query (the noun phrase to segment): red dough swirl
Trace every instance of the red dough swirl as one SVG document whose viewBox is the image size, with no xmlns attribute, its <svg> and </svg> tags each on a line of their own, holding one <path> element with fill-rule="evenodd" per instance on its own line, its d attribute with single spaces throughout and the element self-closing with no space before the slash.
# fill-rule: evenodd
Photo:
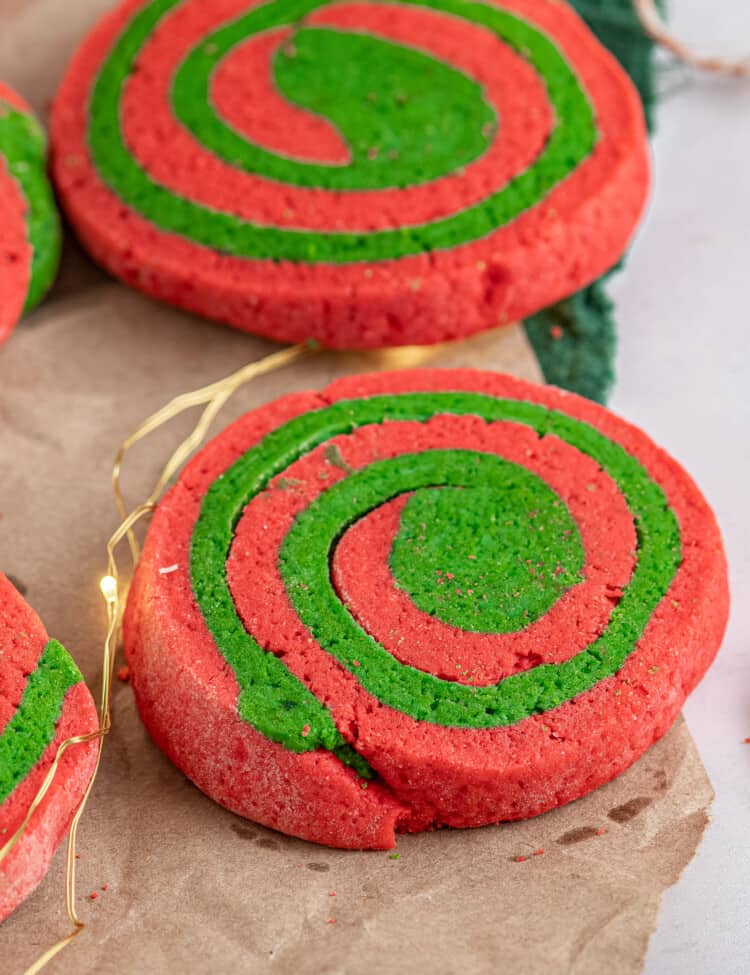
<svg viewBox="0 0 750 975">
<path fill-rule="evenodd" d="M 719 646 L 728 611 L 727 575 L 720 535 L 710 509 L 686 473 L 642 433 L 606 411 L 569 394 L 484 372 L 415 371 L 345 379 L 321 392 L 290 395 L 244 417 L 212 442 L 187 468 L 154 517 L 132 587 L 125 619 L 125 644 L 139 711 L 156 742 L 204 791 L 236 812 L 293 835 L 340 847 L 389 848 L 397 831 L 470 826 L 530 816 L 577 798 L 623 771 L 668 729 Z"/>
<path fill-rule="evenodd" d="M 584 287 L 621 257 L 643 206 L 648 182 L 647 142 L 640 101 L 625 73 L 566 4 L 545 0 L 351 2 L 222 0 L 126 0 L 96 27 L 74 58 L 56 99 L 53 123 L 54 176 L 72 223 L 95 258 L 123 280 L 167 302 L 284 342 L 314 339 L 334 348 L 435 343 L 522 318 Z"/>
</svg>

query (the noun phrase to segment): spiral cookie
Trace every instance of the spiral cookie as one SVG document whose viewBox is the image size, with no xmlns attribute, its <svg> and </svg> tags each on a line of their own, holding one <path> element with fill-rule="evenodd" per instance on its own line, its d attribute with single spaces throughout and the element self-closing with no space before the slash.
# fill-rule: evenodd
<svg viewBox="0 0 750 975">
<path fill-rule="evenodd" d="M 487 372 L 427 370 L 348 378 L 322 392 L 289 395 L 243 417 L 210 444 L 188 467 L 155 514 L 128 600 L 124 641 L 139 710 L 155 741 L 206 793 L 238 813 L 293 835 L 340 847 L 388 848 L 396 831 L 415 831 L 438 825 L 469 826 L 531 816 L 580 796 L 620 773 L 668 729 L 717 650 L 727 615 L 727 567 L 712 511 L 683 470 L 642 433 L 603 409 L 572 395 Z"/>
<path fill-rule="evenodd" d="M 24 310 L 30 310 L 41 300 L 53 281 L 58 267 L 61 239 L 59 220 L 51 189 L 46 177 L 46 137 L 30 106 L 11 89 L 0 82 L 0 343 L 7 337 Z"/>
<path fill-rule="evenodd" d="M 50 640 L 41 622 L 7 578 L 0 573 L 0 849 L 9 841 L 22 823 L 46 775 L 59 746 L 65 739 L 96 730 L 98 722 L 94 703 L 73 660 L 57 641 Z M 44 876 L 90 781 L 96 756 L 96 743 L 72 746 L 63 757 L 50 788 L 18 842 L 0 862 L 0 920 L 4 919 L 34 890 Z"/>
<path fill-rule="evenodd" d="M 53 123 L 53 174 L 72 223 L 95 258 L 128 283 L 173 304 L 278 340 L 296 343 L 313 337 L 329 347 L 373 347 L 449 340 L 525 316 L 571 293 L 611 267 L 620 258 L 643 205 L 648 179 L 646 134 L 638 95 L 624 72 L 568 6 L 555 0 L 398 0 L 394 2 L 127 0 L 97 26 L 74 58 L 56 98 Z"/>
</svg>

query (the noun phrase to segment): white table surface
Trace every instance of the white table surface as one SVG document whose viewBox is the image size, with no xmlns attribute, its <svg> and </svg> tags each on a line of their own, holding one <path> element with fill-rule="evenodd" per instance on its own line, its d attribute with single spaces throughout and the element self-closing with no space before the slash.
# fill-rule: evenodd
<svg viewBox="0 0 750 975">
<path fill-rule="evenodd" d="M 729 631 L 715 664 L 684 710 L 716 792 L 712 821 L 695 859 L 665 896 L 646 964 L 646 975 L 748 975 L 750 971 L 750 744 L 743 744 L 750 727 L 750 83 L 688 78 L 672 72 L 660 84 L 673 91 L 662 101 L 655 147 L 655 184 L 650 209 L 624 273 L 614 282 L 620 333 L 618 381 L 611 406 L 647 430 L 688 468 L 714 505 L 725 538 L 731 570 L 733 603 Z M 750 3 L 746 0 L 671 0 L 671 27 L 710 53 L 750 54 Z"/>
</svg>

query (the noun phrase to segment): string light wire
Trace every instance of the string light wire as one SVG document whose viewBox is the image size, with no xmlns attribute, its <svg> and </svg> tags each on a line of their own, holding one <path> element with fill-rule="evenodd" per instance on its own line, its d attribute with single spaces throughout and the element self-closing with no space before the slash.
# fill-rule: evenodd
<svg viewBox="0 0 750 975">
<path fill-rule="evenodd" d="M 107 573 L 100 579 L 99 588 L 106 604 L 107 627 L 104 641 L 99 726 L 95 731 L 66 739 L 59 746 L 42 783 L 17 830 L 0 849 L 0 861 L 7 857 L 21 839 L 52 785 L 64 755 L 72 747 L 97 741 L 97 753 L 93 774 L 71 823 L 68 835 L 65 876 L 65 894 L 67 914 L 73 926 L 70 932 L 50 947 L 27 968 L 24 975 L 37 975 L 54 957 L 74 940 L 85 927 L 76 910 L 75 899 L 77 831 L 100 766 L 104 740 L 112 728 L 110 705 L 113 676 L 120 631 L 124 595 L 121 587 L 117 553 L 119 546 L 127 537 L 134 565 L 139 555 L 139 547 L 133 529 L 144 518 L 153 512 L 161 496 L 172 478 L 194 451 L 202 444 L 215 417 L 234 393 L 253 379 L 291 364 L 317 351 L 316 345 L 306 344 L 287 348 L 243 367 L 227 377 L 191 392 L 179 395 L 141 423 L 119 448 L 113 464 L 112 481 L 117 507 L 122 520 L 107 542 Z M 128 512 L 122 494 L 120 479 L 124 456 L 134 445 L 187 410 L 201 406 L 203 410 L 190 434 L 183 439 L 168 459 L 147 499 Z"/>
<path fill-rule="evenodd" d="M 699 55 L 672 34 L 662 18 L 657 6 L 656 0 L 633 0 L 633 5 L 644 31 L 654 42 L 676 56 L 680 60 L 700 70 L 736 78 L 750 77 L 750 56 L 738 61 L 719 57 Z"/>
</svg>

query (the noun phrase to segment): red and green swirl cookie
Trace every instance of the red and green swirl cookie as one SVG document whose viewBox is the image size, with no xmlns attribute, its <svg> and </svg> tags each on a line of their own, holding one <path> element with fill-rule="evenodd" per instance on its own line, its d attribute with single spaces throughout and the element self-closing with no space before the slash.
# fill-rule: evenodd
<svg viewBox="0 0 750 975">
<path fill-rule="evenodd" d="M 59 261 L 61 242 L 60 224 L 51 188 L 46 177 L 46 136 L 29 105 L 11 89 L 0 82 L 0 342 L 6 338 L 24 311 L 30 310 L 41 301 L 55 278 Z"/>
<path fill-rule="evenodd" d="M 648 182 L 647 144 L 640 98 L 625 73 L 568 6 L 556 0 L 398 0 L 394 3 L 314 0 L 127 0 L 97 25 L 73 59 L 56 99 L 52 128 L 55 180 L 73 225 L 95 258 L 123 280 L 160 299 L 256 333 L 291 343 L 314 338 L 331 347 L 367 347 L 445 341 L 521 318 L 570 294 L 617 263 L 643 206 Z"/>
<path fill-rule="evenodd" d="M 98 725 L 96 709 L 78 668 L 59 642 L 50 640 L 40 620 L 7 578 L 0 573 L 0 849 L 14 835 L 25 818 L 61 743 L 68 738 L 94 731 Z M 62 758 L 50 788 L 17 843 L 0 862 L 0 921 L 10 914 L 41 882 L 89 783 L 96 758 L 96 743 L 72 746 Z"/>
<path fill-rule="evenodd" d="M 287 833 L 337 847 L 388 848 L 396 833 L 445 825 L 463 827 L 531 816 L 583 795 L 623 771 L 667 730 L 719 647 L 727 615 L 727 574 L 721 539 L 712 511 L 686 473 L 639 430 L 577 396 L 487 372 L 426 370 L 347 378 L 321 392 L 290 395 L 247 415 L 214 440 L 186 469 L 155 514 L 130 595 L 125 620 L 125 645 L 138 707 L 156 743 L 205 792 L 234 811 Z"/>
</svg>

